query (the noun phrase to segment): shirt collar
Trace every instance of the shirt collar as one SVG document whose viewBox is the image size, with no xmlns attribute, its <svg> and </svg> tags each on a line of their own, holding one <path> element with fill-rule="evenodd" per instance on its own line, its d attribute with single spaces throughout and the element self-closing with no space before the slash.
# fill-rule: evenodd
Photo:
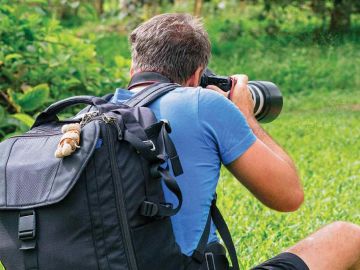
<svg viewBox="0 0 360 270">
<path fill-rule="evenodd" d="M 130 90 L 121 88 L 117 88 L 115 91 L 113 98 L 111 100 L 112 103 L 122 103 L 126 101 L 130 98 L 136 93 L 142 90 L 148 86 L 146 84 L 145 86 L 141 86 L 135 87 L 134 88 Z"/>
</svg>

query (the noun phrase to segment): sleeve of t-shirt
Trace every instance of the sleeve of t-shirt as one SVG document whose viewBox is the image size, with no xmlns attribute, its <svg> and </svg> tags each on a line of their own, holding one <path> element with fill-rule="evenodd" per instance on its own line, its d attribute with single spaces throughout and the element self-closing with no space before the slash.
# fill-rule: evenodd
<svg viewBox="0 0 360 270">
<path fill-rule="evenodd" d="M 255 142 L 256 138 L 241 111 L 229 100 L 220 94 L 212 90 L 204 89 L 199 89 L 198 107 L 199 109 L 199 121 L 203 131 L 204 139 L 210 147 L 214 147 L 220 156 L 222 163 L 226 165 L 232 162 L 242 155 Z"/>
</svg>

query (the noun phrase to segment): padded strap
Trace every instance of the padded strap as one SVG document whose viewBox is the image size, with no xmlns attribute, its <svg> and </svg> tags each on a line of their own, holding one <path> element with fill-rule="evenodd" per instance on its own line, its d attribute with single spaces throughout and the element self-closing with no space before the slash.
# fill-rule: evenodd
<svg viewBox="0 0 360 270">
<path fill-rule="evenodd" d="M 133 133 L 128 130 L 125 130 L 124 135 L 124 140 L 130 143 L 142 156 L 143 157 L 149 161 L 153 161 L 156 160 L 156 156 L 155 147 L 154 143 L 150 140 L 147 140 L 143 141 L 137 136 Z"/>
<path fill-rule="evenodd" d="M 123 104 L 132 107 L 138 106 L 139 107 L 148 105 L 154 101 L 158 98 L 175 89 L 181 85 L 170 83 L 156 83 L 147 87 L 139 92 L 133 96 L 127 101 Z M 160 121 L 162 131 L 161 131 L 167 153 L 169 157 L 175 177 L 183 173 L 183 170 L 175 147 L 168 134 L 170 131 L 170 127 L 168 123 L 164 121 Z"/>
<path fill-rule="evenodd" d="M 153 102 L 158 98 L 175 89 L 180 86 L 179 84 L 171 83 L 155 83 L 145 88 L 134 95 L 128 100 L 124 103 L 130 107 L 134 107 L 138 106 L 139 107 L 146 106 Z"/>
<path fill-rule="evenodd" d="M 183 171 L 179 156 L 178 156 L 176 148 L 169 135 L 171 128 L 169 122 L 163 119 L 158 122 L 148 127 L 145 131 L 149 138 L 156 137 L 160 134 L 164 147 L 163 149 L 159 149 L 158 158 L 162 160 L 170 159 L 171 165 L 175 177 L 183 174 Z"/>
<path fill-rule="evenodd" d="M 177 176 L 183 174 L 183 171 L 181 163 L 174 144 L 169 135 L 167 127 L 168 123 L 167 122 L 161 121 L 163 123 L 161 132 L 165 147 L 167 153 L 169 158 L 174 175 Z"/>
<path fill-rule="evenodd" d="M 144 129 L 136 119 L 132 112 L 127 109 L 117 109 L 107 114 L 107 116 L 111 116 L 111 114 L 116 114 L 121 115 L 123 121 L 122 121 L 126 128 L 123 135 L 124 135 L 123 139 L 128 142 L 146 159 L 151 162 L 157 159 L 156 151 L 154 142 L 148 139 L 148 137 Z"/>
</svg>

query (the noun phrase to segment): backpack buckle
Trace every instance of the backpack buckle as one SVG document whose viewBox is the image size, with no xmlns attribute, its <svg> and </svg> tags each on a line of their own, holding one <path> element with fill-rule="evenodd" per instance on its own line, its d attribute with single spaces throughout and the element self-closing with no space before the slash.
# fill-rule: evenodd
<svg viewBox="0 0 360 270">
<path fill-rule="evenodd" d="M 140 210 L 140 214 L 144 216 L 151 217 L 152 217 L 156 216 L 159 210 L 158 205 L 152 202 L 148 201 L 144 201 L 141 206 Z"/>
<path fill-rule="evenodd" d="M 24 211 L 20 212 L 19 216 L 18 233 L 18 238 L 21 240 L 31 240 L 35 239 L 36 233 L 36 220 L 35 211 L 33 210 L 27 210 L 29 211 Z"/>
</svg>

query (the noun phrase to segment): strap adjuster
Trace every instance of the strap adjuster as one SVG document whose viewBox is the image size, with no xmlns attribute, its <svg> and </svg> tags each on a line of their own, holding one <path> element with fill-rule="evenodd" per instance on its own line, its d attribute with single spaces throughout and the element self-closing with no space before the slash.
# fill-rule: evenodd
<svg viewBox="0 0 360 270">
<path fill-rule="evenodd" d="M 151 217 L 157 216 L 159 209 L 158 205 L 152 202 L 148 201 L 144 201 L 141 206 L 140 210 L 140 214 L 144 216 Z"/>
<path fill-rule="evenodd" d="M 147 217 L 156 217 L 161 218 L 173 215 L 172 213 L 173 209 L 173 204 L 169 203 L 159 203 L 159 204 L 152 202 L 148 201 L 144 201 L 141 206 L 140 209 L 140 214 Z"/>
<path fill-rule="evenodd" d="M 142 142 L 144 143 L 144 144 L 150 147 L 150 151 L 152 151 L 152 152 L 156 150 L 156 148 L 154 142 L 151 140 L 146 140 Z"/>
<path fill-rule="evenodd" d="M 33 210 L 30 210 L 26 211 L 20 212 L 19 216 L 18 233 L 18 238 L 23 241 L 35 239 L 36 235 L 36 220 L 35 211 Z"/>
</svg>

